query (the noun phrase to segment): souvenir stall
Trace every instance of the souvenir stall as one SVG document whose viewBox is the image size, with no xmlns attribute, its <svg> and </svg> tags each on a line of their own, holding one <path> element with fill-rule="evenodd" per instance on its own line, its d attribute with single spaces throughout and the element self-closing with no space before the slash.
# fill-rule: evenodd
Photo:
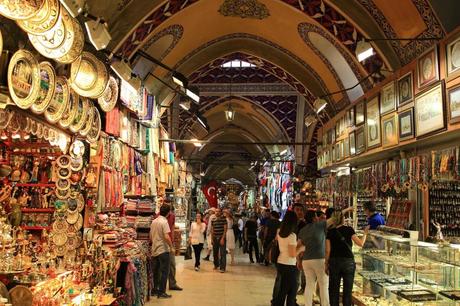
<svg viewBox="0 0 460 306">
<path fill-rule="evenodd" d="M 259 194 L 261 195 L 263 206 L 268 207 L 281 213 L 282 215 L 287 209 L 292 201 L 293 191 L 291 179 L 293 168 L 293 162 L 277 162 L 270 165 L 267 161 L 259 174 Z"/>
</svg>

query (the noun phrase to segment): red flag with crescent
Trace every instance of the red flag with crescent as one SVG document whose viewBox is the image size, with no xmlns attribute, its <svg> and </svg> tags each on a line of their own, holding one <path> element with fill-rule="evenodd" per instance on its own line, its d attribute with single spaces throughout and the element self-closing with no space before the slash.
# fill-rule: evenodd
<svg viewBox="0 0 460 306">
<path fill-rule="evenodd" d="M 203 186 L 202 190 L 207 200 L 210 207 L 213 207 L 217 208 L 218 204 L 217 191 L 218 185 L 217 187 L 217 183 L 214 179 L 213 181 L 210 181 L 207 185 Z"/>
</svg>

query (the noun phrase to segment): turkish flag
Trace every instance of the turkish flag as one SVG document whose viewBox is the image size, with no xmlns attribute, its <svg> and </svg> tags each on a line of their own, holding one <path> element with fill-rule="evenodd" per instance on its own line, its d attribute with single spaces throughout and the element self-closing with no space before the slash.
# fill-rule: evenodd
<svg viewBox="0 0 460 306">
<path fill-rule="evenodd" d="M 211 181 L 206 185 L 202 187 L 202 190 L 207 200 L 210 207 L 215 207 L 216 209 L 218 205 L 217 196 L 217 183 L 214 179 L 213 181 Z"/>
</svg>

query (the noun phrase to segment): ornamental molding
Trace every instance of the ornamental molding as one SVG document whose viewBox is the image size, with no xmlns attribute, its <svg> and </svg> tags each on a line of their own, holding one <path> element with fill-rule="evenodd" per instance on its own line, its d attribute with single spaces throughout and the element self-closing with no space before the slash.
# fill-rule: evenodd
<svg viewBox="0 0 460 306">
<path fill-rule="evenodd" d="M 224 0 L 224 3 L 220 7 L 218 11 L 222 15 L 228 17 L 237 17 L 244 18 L 259 19 L 261 20 L 269 17 L 270 13 L 266 5 L 256 0 Z"/>
</svg>

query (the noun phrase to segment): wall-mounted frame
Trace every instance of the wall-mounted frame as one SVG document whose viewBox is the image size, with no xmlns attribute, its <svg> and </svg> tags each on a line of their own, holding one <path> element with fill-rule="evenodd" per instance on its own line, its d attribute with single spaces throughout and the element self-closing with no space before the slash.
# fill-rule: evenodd
<svg viewBox="0 0 460 306">
<path fill-rule="evenodd" d="M 393 81 L 381 88 L 380 101 L 380 113 L 382 116 L 389 113 L 394 111 L 396 108 L 396 89 L 395 82 Z"/>
<path fill-rule="evenodd" d="M 349 127 L 353 127 L 355 124 L 355 116 L 354 107 L 352 107 L 351 109 L 350 107 L 349 114 L 350 121 L 349 123 Z"/>
<path fill-rule="evenodd" d="M 398 144 L 398 121 L 397 117 L 398 117 L 396 112 L 389 114 L 386 115 L 381 118 L 382 134 L 382 147 L 386 148 L 389 147 L 394 146 Z"/>
<path fill-rule="evenodd" d="M 365 130 L 364 126 L 362 126 L 355 131 L 355 153 L 356 155 L 360 154 L 364 152 L 366 148 L 366 143 Z"/>
<path fill-rule="evenodd" d="M 397 82 L 398 84 L 398 107 L 401 107 L 407 104 L 413 100 L 414 91 L 413 82 L 413 75 L 412 71 L 399 78 Z"/>
<path fill-rule="evenodd" d="M 439 81 L 439 72 L 438 55 L 437 46 L 434 46 L 422 54 L 417 60 L 417 72 L 418 88 L 421 89 L 438 81 Z"/>
<path fill-rule="evenodd" d="M 445 128 L 444 101 L 444 97 L 443 82 L 439 82 L 437 85 L 421 93 L 415 97 L 415 123 L 416 137 L 427 136 L 437 132 Z"/>
<path fill-rule="evenodd" d="M 399 141 L 403 141 L 414 138 L 415 134 L 414 113 L 414 108 L 412 108 L 412 107 L 408 109 L 400 112 L 399 111 L 398 118 L 398 119 Z"/>
<path fill-rule="evenodd" d="M 457 86 L 452 88 L 447 89 L 447 100 L 449 119 L 449 123 L 452 124 L 459 123 L 460 121 L 460 85 Z"/>
<path fill-rule="evenodd" d="M 379 96 L 377 95 L 368 101 L 366 105 L 366 123 L 367 145 L 367 149 L 377 147 L 381 145 L 381 136 L 380 123 L 379 100 Z"/>
<path fill-rule="evenodd" d="M 446 60 L 447 70 L 446 68 L 448 78 L 451 79 L 459 75 L 460 75 L 460 34 L 447 43 L 446 48 Z"/>
<path fill-rule="evenodd" d="M 350 156 L 352 156 L 356 154 L 356 146 L 355 135 L 355 131 L 351 131 L 348 137 L 349 139 L 350 152 Z"/>
<path fill-rule="evenodd" d="M 365 105 L 364 101 L 362 101 L 355 105 L 355 112 L 354 110 L 355 116 L 355 125 L 358 126 L 365 123 Z"/>
<path fill-rule="evenodd" d="M 343 141 L 343 156 L 344 158 L 348 158 L 350 155 L 350 142 L 349 137 L 346 137 Z"/>
</svg>

